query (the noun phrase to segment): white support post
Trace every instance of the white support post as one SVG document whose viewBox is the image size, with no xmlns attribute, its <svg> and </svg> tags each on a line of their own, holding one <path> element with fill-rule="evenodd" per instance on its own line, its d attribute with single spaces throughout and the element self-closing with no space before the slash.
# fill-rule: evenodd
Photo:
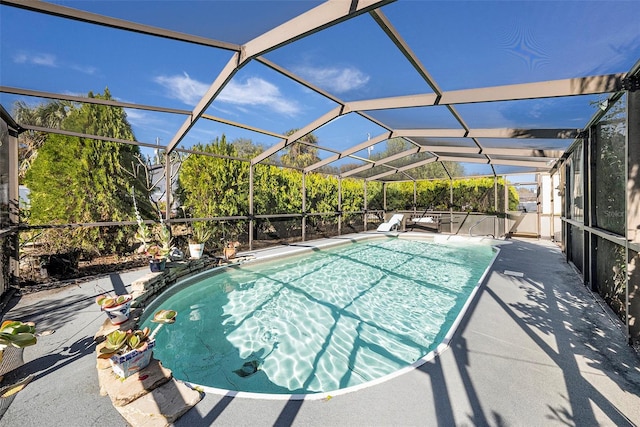
<svg viewBox="0 0 640 427">
<path fill-rule="evenodd" d="M 494 175 L 494 210 L 495 214 L 494 219 L 494 236 L 495 238 L 499 237 L 499 231 L 498 233 L 499 228 L 498 209 L 498 180 L 496 175 Z"/>
<path fill-rule="evenodd" d="M 413 183 L 413 211 L 414 217 L 417 213 L 417 181 L 414 180 Z"/>
</svg>

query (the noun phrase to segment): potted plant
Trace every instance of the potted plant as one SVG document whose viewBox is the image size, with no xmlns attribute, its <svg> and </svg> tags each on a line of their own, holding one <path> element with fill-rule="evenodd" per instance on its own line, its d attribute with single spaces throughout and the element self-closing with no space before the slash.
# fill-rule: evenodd
<svg viewBox="0 0 640 427">
<path fill-rule="evenodd" d="M 37 340 L 35 333 L 35 323 L 31 322 L 26 322 L 7 320 L 0 325 L 0 364 L 2 361 L 4 351 L 6 347 L 10 345 L 17 348 L 22 348 L 36 344 Z"/>
<path fill-rule="evenodd" d="M 128 294 L 124 295 L 120 295 L 115 297 L 109 297 L 105 295 L 101 295 L 96 298 L 96 303 L 100 306 L 101 310 L 105 312 L 111 321 L 113 325 L 120 325 L 129 319 L 130 309 L 132 299 L 132 295 Z"/>
<path fill-rule="evenodd" d="M 152 231 L 148 225 L 144 223 L 141 216 L 132 190 L 132 198 L 135 212 L 136 220 L 138 227 L 134 238 L 141 243 L 138 249 L 138 253 L 143 253 L 149 258 L 150 268 L 151 272 L 156 272 L 163 271 L 165 267 L 167 258 L 171 250 L 171 230 L 164 222 L 160 213 L 159 214 L 160 222 L 158 230 L 156 232 L 157 243 L 153 243 Z"/>
<path fill-rule="evenodd" d="M 132 198 L 135 212 L 136 221 L 138 225 L 134 238 L 141 243 L 140 247 L 138 248 L 138 252 L 142 253 L 146 252 L 152 241 L 152 234 L 150 229 L 148 225 L 144 223 L 140 214 L 138 210 L 133 188 L 131 190 L 132 194 Z"/>
<path fill-rule="evenodd" d="M 192 259 L 200 259 L 203 255 L 205 243 L 211 238 L 211 231 L 207 228 L 205 224 L 197 223 L 193 225 L 189 239 L 189 245 L 190 255 Z"/>
<path fill-rule="evenodd" d="M 106 336 L 105 345 L 100 349 L 98 358 L 109 359 L 113 372 L 120 377 L 126 378 L 144 368 L 150 363 L 151 358 L 155 344 L 155 337 L 157 333 L 164 324 L 170 324 L 175 322 L 177 312 L 173 310 L 161 310 L 154 314 L 152 321 L 158 324 L 152 333 L 148 327 L 141 330 L 131 330 L 125 331 L 117 330 L 113 331 Z"/>
<path fill-rule="evenodd" d="M 160 272 L 164 270 L 166 265 L 166 257 L 167 256 L 163 255 L 161 247 L 158 245 L 152 245 L 147 249 L 146 254 L 149 258 L 149 263 L 151 272 Z"/>
<path fill-rule="evenodd" d="M 158 243 L 150 245 L 145 252 L 150 259 L 150 270 L 153 272 L 159 272 L 165 270 L 166 261 L 168 256 L 171 251 L 171 234 L 169 228 L 162 221 L 157 232 Z"/>
</svg>

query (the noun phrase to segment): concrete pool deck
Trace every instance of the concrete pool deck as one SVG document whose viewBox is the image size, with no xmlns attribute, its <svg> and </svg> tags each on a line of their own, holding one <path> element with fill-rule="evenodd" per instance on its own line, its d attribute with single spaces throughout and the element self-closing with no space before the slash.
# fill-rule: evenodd
<svg viewBox="0 0 640 427">
<path fill-rule="evenodd" d="M 591 295 L 555 244 L 543 241 L 511 239 L 504 246 L 446 351 L 418 368 L 380 384 L 325 400 L 262 400 L 206 393 L 205 398 L 175 423 L 176 427 L 218 425 L 224 426 L 323 425 L 349 426 L 500 425 L 574 425 L 629 426 L 640 425 L 640 357 L 628 346 L 620 323 L 598 298 Z M 24 364 L 5 376 L 7 381 L 33 375 L 32 381 L 20 392 L 0 402 L 6 409 L 0 425 L 14 426 L 67 426 L 128 425 L 107 398 L 99 395 L 93 338 L 105 318 L 93 301 L 95 296 L 106 291 L 125 292 L 133 281 L 147 273 L 144 269 L 111 275 L 55 290 L 36 293 L 11 300 L 3 312 L 3 318 L 36 321 L 39 332 L 54 330 L 53 334 L 41 336 L 37 345 L 23 349 Z"/>
</svg>

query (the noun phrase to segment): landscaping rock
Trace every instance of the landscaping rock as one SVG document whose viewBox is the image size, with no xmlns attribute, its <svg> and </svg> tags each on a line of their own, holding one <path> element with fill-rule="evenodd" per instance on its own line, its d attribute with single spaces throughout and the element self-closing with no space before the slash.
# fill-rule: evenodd
<svg viewBox="0 0 640 427">
<path fill-rule="evenodd" d="M 149 427 L 163 427 L 171 424 L 199 402 L 202 398 L 202 394 L 199 392 L 190 388 L 183 383 L 175 380 L 171 380 L 143 396 L 125 406 L 115 406 L 121 415 L 134 427 L 140 426 Z"/>
<path fill-rule="evenodd" d="M 125 379 L 123 379 L 115 375 L 112 370 L 102 370 L 98 371 L 100 386 L 110 397 L 115 407 L 124 406 L 149 393 L 158 387 L 166 383 L 172 379 L 172 374 L 171 370 L 164 368 L 158 360 L 152 359 L 149 365 L 145 368 Z"/>
</svg>

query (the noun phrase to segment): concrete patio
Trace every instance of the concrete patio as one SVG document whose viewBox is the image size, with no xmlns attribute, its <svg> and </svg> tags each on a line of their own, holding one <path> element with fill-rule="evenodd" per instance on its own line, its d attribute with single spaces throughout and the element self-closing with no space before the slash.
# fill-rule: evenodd
<svg viewBox="0 0 640 427">
<path fill-rule="evenodd" d="M 504 245 L 490 273 L 447 350 L 419 368 L 375 386 L 324 400 L 266 400 L 207 394 L 204 399 L 177 421 L 175 426 L 311 426 L 315 425 L 358 426 L 526 426 L 544 425 L 605 426 L 640 426 L 640 358 L 626 342 L 621 324 L 599 298 L 592 296 L 554 243 L 534 240 L 511 240 Z M 106 276 L 60 289 L 32 294 L 9 301 L 2 318 L 35 321 L 39 332 L 56 331 L 41 336 L 37 345 L 23 349 L 24 364 L 7 374 L 2 386 L 33 374 L 33 379 L 23 390 L 10 397 L 0 399 L 6 411 L 0 420 L 0 426 L 69 426 L 128 425 L 107 398 L 99 395 L 93 337 L 105 318 L 93 301 L 96 295 L 109 291 L 124 293 L 132 281 L 147 273 L 146 269 Z M 505 270 L 522 273 L 522 277 L 505 274 Z"/>
</svg>

